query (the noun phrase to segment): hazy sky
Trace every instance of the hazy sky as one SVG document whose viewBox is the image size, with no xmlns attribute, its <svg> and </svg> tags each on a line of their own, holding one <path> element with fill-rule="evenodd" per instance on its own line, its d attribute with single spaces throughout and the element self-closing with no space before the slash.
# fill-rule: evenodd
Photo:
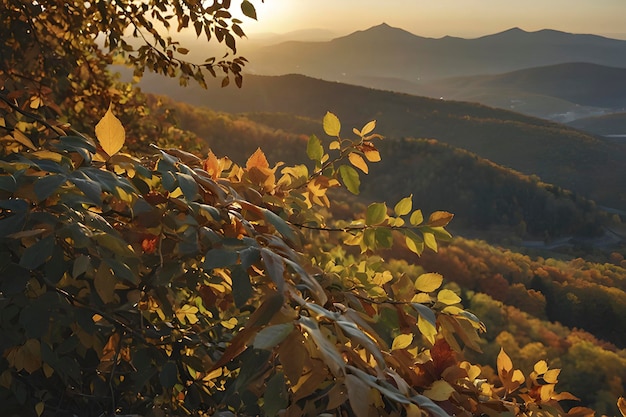
<svg viewBox="0 0 626 417">
<path fill-rule="evenodd" d="M 532 31 L 548 28 L 575 33 L 591 33 L 626 38 L 626 0 L 384 0 L 267 0 L 263 3 L 255 0 L 259 22 L 250 22 L 247 18 L 244 27 L 250 35 L 260 32 L 283 33 L 301 29 L 320 28 L 327 29 L 341 35 L 373 26 L 384 22 L 392 26 L 400 27 L 420 36 L 439 37 L 446 35 L 465 37 L 473 37 L 494 33 L 514 27 L 520 27 L 525 30 Z"/>
</svg>

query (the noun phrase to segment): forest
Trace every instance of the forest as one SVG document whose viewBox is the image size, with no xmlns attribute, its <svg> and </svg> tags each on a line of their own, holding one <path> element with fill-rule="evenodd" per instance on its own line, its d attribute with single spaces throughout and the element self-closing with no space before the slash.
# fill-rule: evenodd
<svg viewBox="0 0 626 417">
<path fill-rule="evenodd" d="M 619 331 L 626 315 L 626 276 L 623 246 L 608 252 L 593 247 L 593 260 L 573 255 L 586 249 L 573 244 L 550 258 L 514 245 L 538 236 L 546 242 L 562 237 L 593 239 L 607 226 L 619 228 L 622 220 L 599 209 L 592 201 L 432 139 L 387 139 L 375 120 L 362 120 L 354 127 L 329 110 L 316 120 L 284 114 L 229 115 L 192 107 L 141 92 L 135 85 L 121 82 L 107 70 L 113 61 L 131 64 L 138 78 L 146 69 L 203 86 L 219 76 L 222 87 L 243 87 L 245 58 L 237 56 L 236 41 L 246 33 L 229 9 L 238 6 L 247 18 L 257 18 L 253 2 L 200 2 L 118 3 L 101 0 L 83 3 L 48 0 L 32 3 L 0 0 L 0 275 L 0 399 L 6 416 L 208 416 L 212 415 L 463 416 L 481 415 L 556 416 L 625 415 L 626 340 Z M 211 42 L 224 43 L 231 52 L 224 59 L 210 58 L 201 65 L 185 62 L 186 49 L 155 29 L 155 24 L 191 28 Z M 490 242 L 452 236 L 453 227 L 494 237 Z M 500 197 L 475 211 L 467 210 L 489 190 Z M 466 179 L 436 196 L 460 169 Z M 129 27 L 140 46 L 124 37 Z M 400 169 L 398 164 L 419 165 L 419 170 Z"/>
</svg>

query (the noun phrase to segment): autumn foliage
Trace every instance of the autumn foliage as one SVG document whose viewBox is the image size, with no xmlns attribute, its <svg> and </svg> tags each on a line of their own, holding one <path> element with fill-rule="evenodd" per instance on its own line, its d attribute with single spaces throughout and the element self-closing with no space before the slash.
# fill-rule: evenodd
<svg viewBox="0 0 626 417">
<path fill-rule="evenodd" d="M 464 359 L 464 350 L 479 350 L 484 323 L 461 305 L 461 298 L 439 273 L 395 273 L 376 252 L 391 247 L 397 238 L 416 256 L 427 250 L 437 251 L 453 214 L 440 210 L 424 216 L 408 195 L 391 206 L 379 202 L 368 205 L 363 218 L 335 221 L 328 215 L 331 188 L 344 188 L 358 194 L 362 175 L 381 158 L 374 120 L 344 136 L 339 118 L 330 112 L 323 117 L 324 138 L 311 136 L 305 144 L 309 163 L 290 166 L 270 162 L 259 148 L 241 166 L 213 152 L 199 156 L 176 147 L 180 131 L 163 128 L 162 120 L 149 113 L 132 87 L 117 90 L 103 67 L 119 46 L 133 64 L 181 76 L 183 81 L 198 74 L 172 54 L 185 54 L 180 46 L 160 38 L 140 8 L 149 5 L 132 2 L 125 7 L 102 1 L 75 4 L 51 0 L 27 4 L 5 0 L 3 51 L 0 78 L 0 394 L 4 415 L 34 416 L 139 414 L 144 415 L 314 415 L 395 416 L 500 415 L 592 415 L 588 408 L 563 409 L 559 402 L 573 397 L 555 390 L 559 371 L 540 360 L 526 376 L 503 350 L 497 357 L 496 376 Z M 179 28 L 192 24 L 198 32 L 225 42 L 234 51 L 232 32 L 239 35 L 238 24 L 227 11 L 230 1 L 206 8 L 201 2 L 160 2 L 159 11 L 173 5 Z M 127 25 L 150 33 L 162 49 L 133 49 L 119 37 Z M 154 139 L 148 154 L 125 153 L 128 137 Z M 44 59 L 22 69 L 18 55 L 30 51 L 41 52 Z M 102 53 L 91 35 L 106 31 L 110 55 Z M 57 77 L 47 73 L 50 58 L 60 59 L 66 72 Z M 94 12 L 96 23 L 110 22 L 113 28 L 103 28 L 76 11 Z M 216 66 L 239 74 L 236 60 Z M 101 81 L 92 89 L 77 73 Z M 240 2 L 245 15 L 254 15 L 250 1 Z M 128 114 L 141 116 L 141 123 L 123 123 Z M 170 19 L 155 10 L 156 18 L 166 25 Z M 33 32 L 25 41 L 14 35 Z M 67 10 L 71 18 L 57 22 Z M 48 43 L 53 53 L 40 49 Z"/>
</svg>

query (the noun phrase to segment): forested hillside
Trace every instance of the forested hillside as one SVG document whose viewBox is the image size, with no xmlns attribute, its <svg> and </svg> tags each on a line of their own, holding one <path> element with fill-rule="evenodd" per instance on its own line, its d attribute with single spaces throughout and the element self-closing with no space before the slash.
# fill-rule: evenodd
<svg viewBox="0 0 626 417">
<path fill-rule="evenodd" d="M 141 84 L 146 90 L 168 95 L 177 100 L 200 106 L 232 113 L 248 112 L 285 113 L 317 119 L 328 109 L 344 116 L 347 124 L 357 125 L 359 120 L 375 119 L 386 137 L 391 139 L 412 138 L 431 138 L 474 153 L 493 162 L 528 175 L 538 175 L 542 181 L 573 191 L 602 205 L 623 209 L 626 205 L 626 177 L 623 173 L 623 162 L 626 158 L 626 143 L 607 141 L 562 125 L 512 112 L 475 104 L 431 99 L 317 80 L 297 75 L 281 77 L 247 77 L 245 89 L 235 90 L 214 88 L 204 93 L 198 91 L 190 94 L 173 82 L 156 77 L 149 77 Z"/>
</svg>

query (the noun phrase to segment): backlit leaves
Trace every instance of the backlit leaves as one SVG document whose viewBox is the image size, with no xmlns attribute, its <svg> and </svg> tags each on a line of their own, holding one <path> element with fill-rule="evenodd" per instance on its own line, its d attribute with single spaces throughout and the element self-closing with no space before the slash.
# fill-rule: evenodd
<svg viewBox="0 0 626 417">
<path fill-rule="evenodd" d="M 326 134 L 333 137 L 338 137 L 340 133 L 341 128 L 341 124 L 338 117 L 332 113 L 327 112 L 323 119 L 323 127 Z"/>
<path fill-rule="evenodd" d="M 122 148 L 125 142 L 125 130 L 120 121 L 112 112 L 112 105 L 110 105 L 102 118 L 95 127 L 96 136 L 101 147 L 108 156 L 113 156 Z"/>
</svg>

